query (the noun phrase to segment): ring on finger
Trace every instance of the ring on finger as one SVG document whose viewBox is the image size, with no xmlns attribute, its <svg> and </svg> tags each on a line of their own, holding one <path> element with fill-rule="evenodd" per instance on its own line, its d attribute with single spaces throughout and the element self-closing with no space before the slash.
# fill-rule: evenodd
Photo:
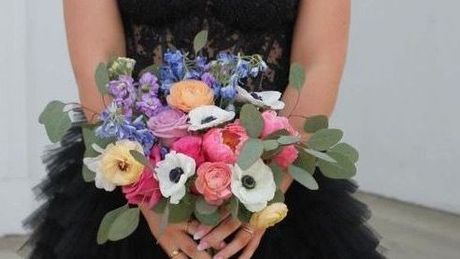
<svg viewBox="0 0 460 259">
<path fill-rule="evenodd" d="M 172 251 L 169 255 L 170 258 L 174 258 L 181 254 L 181 253 L 180 249 L 176 249 Z"/>
<path fill-rule="evenodd" d="M 241 227 L 241 230 L 247 233 L 252 237 L 254 235 L 255 231 L 252 227 L 247 224 L 243 224 Z"/>
</svg>

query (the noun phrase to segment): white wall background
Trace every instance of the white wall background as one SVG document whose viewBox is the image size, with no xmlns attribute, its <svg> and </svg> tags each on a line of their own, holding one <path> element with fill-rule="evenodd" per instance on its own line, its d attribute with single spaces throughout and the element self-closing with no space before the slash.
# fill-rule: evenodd
<svg viewBox="0 0 460 259">
<path fill-rule="evenodd" d="M 333 124 L 345 130 L 347 139 L 361 150 L 360 170 L 357 178 L 363 190 L 452 212 L 460 213 L 460 171 L 457 166 L 460 155 L 460 123 L 458 119 L 460 90 L 457 77 L 460 73 L 460 19 L 457 15 L 460 5 L 457 0 L 354 0 L 353 7 L 351 42 L 348 63 Z M 60 0 L 46 1 L 0 1 L 0 109 L 2 116 L 0 123 L 0 234 L 23 232 L 20 221 L 37 206 L 30 189 L 45 174 L 39 158 L 47 141 L 43 129 L 37 122 L 38 113 L 50 99 L 76 100 L 76 90 L 68 60 Z"/>
</svg>

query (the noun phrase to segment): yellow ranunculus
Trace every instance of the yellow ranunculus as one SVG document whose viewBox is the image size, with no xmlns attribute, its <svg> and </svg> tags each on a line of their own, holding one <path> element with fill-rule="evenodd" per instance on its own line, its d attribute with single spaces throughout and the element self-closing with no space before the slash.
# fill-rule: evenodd
<svg viewBox="0 0 460 259">
<path fill-rule="evenodd" d="M 286 217 L 288 210 L 287 206 L 283 203 L 273 203 L 261 211 L 253 214 L 250 220 L 250 225 L 255 228 L 262 229 L 264 229 L 273 226 L 281 221 Z"/>
<path fill-rule="evenodd" d="M 173 84 L 170 90 L 170 93 L 167 97 L 168 104 L 173 107 L 177 108 L 185 112 L 188 112 L 193 109 L 201 106 L 214 104 L 214 94 L 211 88 L 205 83 L 201 81 L 195 80 L 185 80 Z"/>
<path fill-rule="evenodd" d="M 103 177 L 112 184 L 119 186 L 125 186 L 137 182 L 144 168 L 144 166 L 136 160 L 130 153 L 131 150 L 136 150 L 139 152 L 143 153 L 141 145 L 137 142 L 126 140 L 116 141 L 116 144 L 109 144 L 102 155 L 101 164 L 101 169 Z"/>
</svg>

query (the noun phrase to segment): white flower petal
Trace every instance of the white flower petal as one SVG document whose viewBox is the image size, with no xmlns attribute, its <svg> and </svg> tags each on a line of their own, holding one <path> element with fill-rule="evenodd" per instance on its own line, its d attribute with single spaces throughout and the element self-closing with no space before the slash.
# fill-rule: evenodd
<svg viewBox="0 0 460 259">
<path fill-rule="evenodd" d="M 262 202 L 260 203 L 248 204 L 244 204 L 245 208 L 252 212 L 258 212 L 262 210 L 267 206 L 268 202 Z"/>
<path fill-rule="evenodd" d="M 182 186 L 178 191 L 171 195 L 170 199 L 170 203 L 174 204 L 178 204 L 183 197 L 184 197 L 186 193 L 186 189 L 185 186 Z"/>
<path fill-rule="evenodd" d="M 194 109 L 190 111 L 188 115 L 190 119 L 190 123 L 189 130 L 194 131 L 200 130 L 216 126 L 229 121 L 233 120 L 235 116 L 235 112 L 231 111 L 227 111 L 220 108 L 214 105 L 207 105 L 205 106 L 201 106 Z M 203 123 L 204 119 L 205 120 L 212 117 L 214 119 L 209 121 L 210 122 Z"/>
<path fill-rule="evenodd" d="M 260 97 L 260 99 L 254 98 L 254 96 L 243 88 L 239 86 L 237 86 L 237 97 L 236 99 L 241 102 L 248 102 L 260 107 L 270 107 L 271 109 L 278 110 L 283 109 L 285 105 L 284 102 L 280 101 L 281 96 L 281 92 L 275 91 L 268 91 L 256 92 L 252 93 L 255 94 Z"/>
</svg>

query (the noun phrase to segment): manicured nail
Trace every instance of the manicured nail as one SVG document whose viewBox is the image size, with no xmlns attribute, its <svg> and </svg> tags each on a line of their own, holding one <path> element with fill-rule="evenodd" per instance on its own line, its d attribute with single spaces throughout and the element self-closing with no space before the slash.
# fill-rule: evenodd
<svg viewBox="0 0 460 259">
<path fill-rule="evenodd" d="M 221 242 L 219 246 L 219 249 L 221 249 L 225 247 L 226 245 L 226 243 L 225 242 Z"/>
<path fill-rule="evenodd" d="M 214 259 L 224 259 L 223 256 L 217 255 L 212 258 Z"/>
<path fill-rule="evenodd" d="M 209 246 L 207 242 L 200 242 L 198 246 L 197 245 L 197 250 L 202 251 L 208 248 L 209 248 Z"/>
<path fill-rule="evenodd" d="M 203 231 L 198 231 L 200 232 L 196 232 L 193 236 L 194 241 L 195 240 L 199 240 L 200 239 L 204 236 L 205 232 Z"/>
</svg>

